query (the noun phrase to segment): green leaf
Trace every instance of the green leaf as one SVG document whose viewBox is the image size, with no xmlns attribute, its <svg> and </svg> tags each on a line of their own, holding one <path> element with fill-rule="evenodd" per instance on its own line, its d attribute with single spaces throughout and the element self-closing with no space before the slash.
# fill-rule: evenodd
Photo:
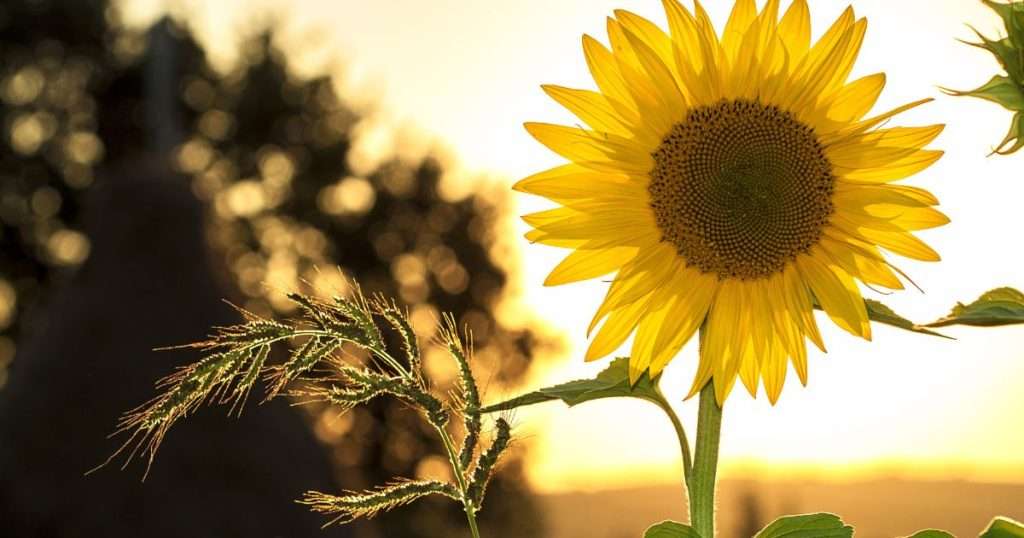
<svg viewBox="0 0 1024 538">
<path fill-rule="evenodd" d="M 702 538 L 692 527 L 673 521 L 664 521 L 664 522 L 654 525 L 647 529 L 642 537 L 646 538 Z"/>
<path fill-rule="evenodd" d="M 938 327 L 954 325 L 982 326 L 984 327 L 1010 325 L 1024 323 L 1024 293 L 1012 288 L 1005 287 L 995 289 L 985 293 L 977 300 L 967 305 L 959 303 L 954 307 L 949 315 L 927 325 L 929 327 Z"/>
<path fill-rule="evenodd" d="M 888 306 L 878 301 L 867 299 L 865 301 L 869 319 L 876 322 L 885 324 L 909 331 L 936 336 L 944 338 L 951 338 L 947 336 L 920 326 L 897 314 Z"/>
<path fill-rule="evenodd" d="M 952 95 L 974 97 L 988 100 L 996 103 L 1010 110 L 1017 111 L 1024 111 L 1024 91 L 1018 83 L 1006 76 L 996 75 L 981 87 L 968 91 L 949 91 Z"/>
<path fill-rule="evenodd" d="M 913 332 L 951 339 L 952 338 L 937 332 L 928 329 L 916 324 L 909 320 L 897 314 L 889 307 L 879 301 L 868 299 L 864 299 L 869 320 L 889 325 L 898 328 Z M 823 310 L 816 298 L 812 301 L 814 309 Z"/>
<path fill-rule="evenodd" d="M 851 538 L 853 534 L 853 528 L 843 523 L 839 516 L 827 513 L 801 515 L 781 517 L 760 531 L 754 538 Z"/>
<path fill-rule="evenodd" d="M 628 367 L 628 358 L 617 358 L 593 379 L 577 380 L 541 389 L 500 403 L 485 407 L 482 412 L 487 413 L 502 411 L 554 400 L 561 400 L 570 406 L 597 399 L 620 397 L 634 397 L 648 400 L 661 401 L 656 386 L 657 380 L 651 380 L 646 372 L 635 384 L 630 385 Z"/>
<path fill-rule="evenodd" d="M 906 538 L 957 538 L 949 533 L 945 531 L 933 529 L 929 529 L 920 531 Z"/>
<path fill-rule="evenodd" d="M 995 517 L 992 521 L 987 529 L 981 534 L 979 538 L 1024 538 L 1024 523 L 1019 522 L 1005 517 Z"/>
</svg>

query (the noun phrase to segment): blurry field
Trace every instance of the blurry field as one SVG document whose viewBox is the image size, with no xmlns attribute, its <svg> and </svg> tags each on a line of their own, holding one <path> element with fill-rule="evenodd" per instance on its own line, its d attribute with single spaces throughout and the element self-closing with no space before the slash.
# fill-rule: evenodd
<svg viewBox="0 0 1024 538">
<path fill-rule="evenodd" d="M 720 536 L 724 538 L 747 538 L 756 530 L 779 515 L 825 511 L 841 514 L 846 522 L 855 526 L 857 538 L 888 538 L 906 536 L 924 528 L 944 529 L 960 537 L 977 536 L 994 514 L 1001 514 L 1024 520 L 1024 486 L 953 481 L 916 481 L 886 479 L 846 483 L 804 481 L 763 483 L 737 480 L 723 480 L 719 487 L 719 508 L 725 507 L 719 517 Z M 596 493 L 569 493 L 547 495 L 543 500 L 551 538 L 636 538 L 645 525 L 667 519 L 685 520 L 680 487 L 656 487 L 605 491 Z"/>
</svg>

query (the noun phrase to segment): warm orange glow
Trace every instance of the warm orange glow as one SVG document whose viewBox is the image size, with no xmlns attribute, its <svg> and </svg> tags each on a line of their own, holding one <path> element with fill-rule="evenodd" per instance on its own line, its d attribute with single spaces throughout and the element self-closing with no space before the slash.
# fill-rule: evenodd
<svg viewBox="0 0 1024 538">
<path fill-rule="evenodd" d="M 527 0 L 501 3 L 458 0 L 339 3 L 329 0 L 263 1 L 269 9 L 288 14 L 291 46 L 306 50 L 305 29 L 318 28 L 325 48 L 344 60 L 344 91 L 357 102 L 380 101 L 381 113 L 359 128 L 355 169 L 367 169 L 403 140 L 394 126 L 413 125 L 451 145 L 464 171 L 486 171 L 508 182 L 561 161 L 530 139 L 520 125 L 526 119 L 574 123 L 538 89 L 541 82 L 591 88 L 579 44 L 580 34 L 604 35 L 604 17 L 620 6 L 665 23 L 657 0 Z M 1024 481 L 1024 430 L 1019 427 L 1024 409 L 1022 329 L 954 330 L 955 343 L 879 327 L 871 344 L 827 328 L 828 356 L 812 356 L 809 388 L 799 388 L 794 374 L 777 407 L 738 394 L 727 402 L 723 440 L 724 475 L 793 476 L 803 474 L 837 479 L 885 473 L 914 477 Z M 941 264 L 901 263 L 927 293 L 903 292 L 885 301 L 916 321 L 938 318 L 957 300 L 970 300 L 996 284 L 1024 288 L 1024 251 L 1016 247 L 1015 221 L 1024 192 L 1021 157 L 986 158 L 992 144 L 1006 131 L 1007 112 L 984 102 L 939 96 L 936 85 L 969 89 L 988 79 L 997 67 L 989 56 L 955 41 L 971 37 L 965 23 L 994 34 L 998 20 L 979 2 L 960 0 L 852 0 L 858 12 L 872 22 L 854 77 L 884 70 L 889 73 L 887 90 L 878 107 L 885 110 L 921 95 L 937 96 L 936 102 L 907 114 L 907 124 L 949 123 L 935 146 L 948 151 L 944 160 L 916 180 L 938 195 L 953 224 L 922 235 L 945 258 Z M 679 453 L 670 428 L 654 407 L 638 402 L 611 401 L 568 409 L 556 403 L 517 413 L 520 432 L 536 445 L 529 471 L 537 487 L 546 491 L 677 481 Z M 527 388 L 592 375 L 605 365 L 582 363 L 586 325 L 608 284 L 593 283 L 546 289 L 540 285 L 563 252 L 514 239 L 515 257 L 526 263 L 513 286 L 524 293 L 523 303 L 505 305 L 499 314 L 506 319 L 537 313 L 570 340 L 565 353 L 536 365 Z M 187 4 L 201 35 L 227 44 L 230 29 L 254 22 L 242 18 L 241 0 Z M 346 178 L 321 203 L 339 212 L 364 210 L 373 201 L 360 194 L 358 178 Z M 695 350 L 690 347 L 666 370 L 666 392 L 680 400 L 695 367 Z M 245 212 L 264 202 L 264 187 L 239 183 L 222 203 L 232 212 Z M 391 268 L 406 294 L 415 295 L 416 281 L 428 265 L 424 260 L 399 258 Z M 46 134 L 44 118 L 23 118 L 15 129 L 19 151 L 30 152 Z M 850 2 L 815 0 L 815 35 Z M 143 23 L 155 14 L 155 1 L 126 2 L 131 20 Z M 187 146 L 179 157 L 185 167 L 203 158 L 202 148 Z M 706 2 L 716 22 L 724 21 L 730 2 Z M 543 208 L 542 202 L 522 196 L 516 214 Z M 678 403 L 693 435 L 695 402 Z M 283 274 L 259 276 L 284 288 L 296 276 Z M 10 91 L 22 95 L 33 90 L 28 76 Z M 450 280 L 454 289 L 464 284 L 456 270 Z M 453 183 L 453 192 L 480 186 Z M 226 45 L 214 58 L 231 58 Z M 209 119 L 209 130 L 226 128 Z"/>
</svg>

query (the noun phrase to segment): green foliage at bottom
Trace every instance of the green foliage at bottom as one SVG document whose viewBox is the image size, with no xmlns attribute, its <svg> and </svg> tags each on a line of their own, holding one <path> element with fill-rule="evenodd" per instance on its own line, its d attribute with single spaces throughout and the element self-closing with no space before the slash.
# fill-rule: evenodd
<svg viewBox="0 0 1024 538">
<path fill-rule="evenodd" d="M 645 531 L 643 538 L 701 538 L 701 536 L 690 526 L 673 521 L 665 521 L 652 526 Z"/>
<path fill-rule="evenodd" d="M 980 536 L 980 538 L 1024 538 L 1024 523 L 1019 522 L 1005 517 L 995 517 L 992 521 L 989 526 Z"/>
<path fill-rule="evenodd" d="M 929 529 L 920 531 L 906 538 L 956 538 L 948 532 L 934 529 Z"/>
<path fill-rule="evenodd" d="M 760 531 L 754 538 L 849 538 L 853 536 L 853 527 L 845 524 L 837 515 L 826 513 L 818 513 L 781 517 Z"/>
</svg>

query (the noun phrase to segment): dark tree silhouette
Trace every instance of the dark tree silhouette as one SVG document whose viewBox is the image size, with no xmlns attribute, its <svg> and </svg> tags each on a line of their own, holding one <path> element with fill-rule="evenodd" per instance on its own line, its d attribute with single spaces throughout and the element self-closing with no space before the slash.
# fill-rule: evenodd
<svg viewBox="0 0 1024 538">
<path fill-rule="evenodd" d="M 181 353 L 154 360 L 151 348 L 201 337 L 211 325 L 234 321 L 212 274 L 203 225 L 203 207 L 187 189 L 187 179 L 171 171 L 167 163 L 168 141 L 153 137 L 174 119 L 145 117 L 144 110 L 154 104 L 153 66 L 185 72 L 203 67 L 203 54 L 193 43 L 157 31 L 165 46 L 181 52 L 182 62 L 159 63 L 139 36 L 108 31 L 105 3 L 32 1 L 3 4 L 0 22 L 4 143 L 0 152 L 2 247 L 1 283 L 15 291 L 18 307 L 4 325 L 7 350 L 16 334 L 19 350 L 0 398 L 0 514 L 5 536 L 320 536 L 319 522 L 291 501 L 312 483 L 335 488 L 328 457 L 293 408 L 269 404 L 234 422 L 210 414 L 184 429 L 148 482 L 140 484 L 140 472 L 119 473 L 114 469 L 83 477 L 118 445 L 105 438 L 118 414 L 151 396 L 153 381 L 190 357 Z M 283 453 L 297 458 L 288 465 L 274 464 Z M 177 109 L 173 92 L 164 108 Z"/>
<path fill-rule="evenodd" d="M 273 46 L 270 34 L 258 37 L 246 45 L 240 63 L 225 74 L 210 68 L 186 30 L 178 28 L 171 96 L 177 112 L 173 120 L 145 100 L 156 93 L 146 72 L 146 38 L 116 25 L 116 13 L 104 1 L 17 0 L 0 6 L 0 117 L 3 118 L 3 143 L 0 143 L 0 364 L 17 349 L 6 388 L 0 390 L 0 508 L 12 500 L 26 473 L 7 473 L 8 468 L 33 449 L 45 468 L 45 457 L 70 457 L 80 447 L 106 451 L 117 445 L 99 442 L 111 430 L 116 414 L 142 402 L 152 393 L 151 382 L 193 356 L 149 354 L 153 346 L 189 342 L 212 324 L 227 320 L 225 307 L 211 300 L 219 292 L 211 277 L 239 291 L 227 294 L 252 311 L 287 316 L 282 288 L 309 285 L 330 293 L 332 286 L 345 286 L 335 269 L 361 283 L 367 292 L 381 292 L 409 303 L 418 330 L 428 337 L 440 311 L 455 313 L 456 319 L 474 332 L 479 370 L 496 383 L 517 380 L 535 351 L 550 342 L 533 331 L 509 329 L 491 314 L 507 283 L 504 269 L 492 259 L 495 225 L 503 198 L 479 192 L 462 200 L 446 200 L 440 194 L 442 163 L 396 159 L 358 175 L 349 164 L 357 124 L 364 118 L 336 94 L 331 77 L 303 78 L 288 69 L 287 57 Z M 330 445 L 340 486 L 354 490 L 384 482 L 393 476 L 416 476 L 436 467 L 437 446 L 402 406 L 384 403 L 335 419 L 332 410 L 308 408 L 310 421 L 321 441 Z M 251 406 L 240 421 L 226 421 L 221 410 L 203 410 L 199 418 L 170 433 L 149 481 L 140 487 L 137 474 L 104 471 L 100 478 L 85 478 L 77 492 L 101 501 L 113 493 L 99 488 L 89 491 L 90 479 L 122 487 L 118 498 L 141 499 L 158 481 L 182 478 L 172 472 L 190 464 L 189 455 L 226 456 L 233 436 L 250 444 L 269 443 L 263 455 L 281 447 L 264 438 L 260 425 L 288 424 L 287 410 Z M 542 535 L 538 511 L 529 503 L 512 457 L 489 493 L 481 524 L 488 537 Z M 442 501 L 420 503 L 352 527 L 358 536 L 458 536 L 464 531 L 456 505 Z M 244 473 L 292 470 L 304 436 L 284 425 L 281 435 L 293 441 L 282 459 L 237 458 L 219 488 L 240 494 L 254 478 Z M 41 490 L 38 502 L 19 502 L 15 510 L 34 521 L 69 519 L 70 501 L 55 509 L 54 499 L 67 493 Z M 174 176 L 152 151 L 153 125 L 180 122 L 184 140 L 173 151 Z M 294 497 L 293 485 L 329 491 L 337 488 L 312 479 L 316 457 L 273 493 Z M 73 395 L 78 402 L 118 395 L 92 411 L 88 427 L 75 428 L 69 401 L 54 394 Z M 102 354 L 110 341 L 124 338 L 112 328 L 173 326 L 175 331 L 133 331 L 116 353 Z M 225 519 L 254 511 L 269 514 L 267 506 L 278 499 L 268 492 L 258 508 L 224 509 Z M 27 409 L 47 408 L 58 424 L 42 424 Z M 82 200 L 92 198 L 93 227 L 83 227 Z M 205 232 L 198 227 L 196 198 L 208 204 Z M 204 264 L 202 234 L 213 248 L 212 264 Z M 72 391 L 85 375 L 94 381 L 89 391 Z M 46 536 L 88 535 L 47 527 Z M 127 509 L 112 503 L 103 513 L 109 518 Z M 198 497 L 192 501 L 209 506 L 215 497 Z M 139 507 L 132 517 L 155 519 Z M 270 526 L 247 536 L 272 535 Z M 305 535 L 305 526 L 280 535 Z M 72 476 L 54 476 L 51 487 Z M 110 372 L 131 372 L 119 380 Z"/>
</svg>

